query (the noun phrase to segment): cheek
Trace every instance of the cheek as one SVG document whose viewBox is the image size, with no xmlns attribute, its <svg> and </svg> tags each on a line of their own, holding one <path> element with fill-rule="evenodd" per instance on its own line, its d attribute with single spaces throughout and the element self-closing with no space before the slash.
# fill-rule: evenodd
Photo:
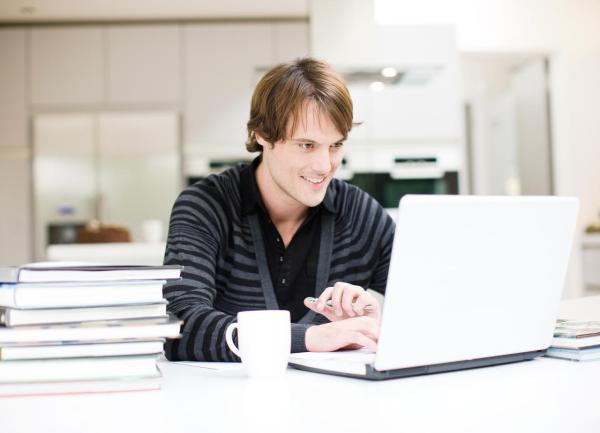
<svg viewBox="0 0 600 433">
<path fill-rule="evenodd" d="M 339 167 L 342 161 L 343 157 L 343 153 L 341 152 L 338 153 L 331 158 L 331 162 L 332 168 L 334 171 Z"/>
</svg>

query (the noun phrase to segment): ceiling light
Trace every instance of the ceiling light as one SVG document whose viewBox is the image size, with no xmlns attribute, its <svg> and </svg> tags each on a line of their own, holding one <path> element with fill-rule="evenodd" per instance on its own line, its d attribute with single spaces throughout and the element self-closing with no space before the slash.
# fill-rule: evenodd
<svg viewBox="0 0 600 433">
<path fill-rule="evenodd" d="M 384 83 L 380 81 L 372 81 L 370 85 L 370 89 L 375 92 L 379 92 L 383 90 L 384 88 Z"/>
<path fill-rule="evenodd" d="M 381 74 L 384 77 L 388 78 L 392 78 L 396 76 L 397 75 L 397 71 L 395 68 L 391 67 L 386 67 L 382 69 Z"/>
</svg>

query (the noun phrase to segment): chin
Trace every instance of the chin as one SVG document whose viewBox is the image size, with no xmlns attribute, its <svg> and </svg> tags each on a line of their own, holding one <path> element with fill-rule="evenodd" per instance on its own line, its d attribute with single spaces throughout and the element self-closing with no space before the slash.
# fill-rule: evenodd
<svg viewBox="0 0 600 433">
<path fill-rule="evenodd" d="M 319 205 L 323 202 L 324 198 L 324 194 L 322 197 L 306 199 L 305 200 L 301 200 L 301 203 L 308 207 L 315 207 Z"/>
</svg>

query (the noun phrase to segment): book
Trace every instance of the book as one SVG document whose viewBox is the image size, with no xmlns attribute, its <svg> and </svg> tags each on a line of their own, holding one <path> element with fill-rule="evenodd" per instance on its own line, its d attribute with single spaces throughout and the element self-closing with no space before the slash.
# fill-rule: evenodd
<svg viewBox="0 0 600 433">
<path fill-rule="evenodd" d="M 582 338 L 572 337 L 554 337 L 552 341 L 551 347 L 560 348 L 574 349 L 578 349 L 600 345 L 600 336 L 595 337 Z"/>
<path fill-rule="evenodd" d="M 584 321 L 566 320 L 558 319 L 552 342 L 551 347 L 556 348 L 576 349 L 600 345 L 600 321 Z"/>
<path fill-rule="evenodd" d="M 179 338 L 179 331 L 182 321 L 169 317 L 163 318 L 121 320 L 109 321 L 83 322 L 70 324 L 52 325 L 35 325 L 10 328 L 0 327 L 0 345 L 5 345 L 27 343 L 33 343 L 40 344 L 46 342 L 96 342 L 119 339 L 144 338 Z"/>
<path fill-rule="evenodd" d="M 558 319 L 556 325 L 554 335 L 556 337 L 573 337 L 580 338 L 594 336 L 600 336 L 600 321 L 586 321 L 568 320 Z"/>
<path fill-rule="evenodd" d="M 566 359 L 576 361 L 583 361 L 596 360 L 600 359 L 600 345 L 582 349 L 566 349 L 551 347 L 547 350 L 546 356 L 556 358 Z"/>
<path fill-rule="evenodd" d="M 57 358 L 91 357 L 110 356 L 158 354 L 163 353 L 164 339 L 159 339 L 155 340 L 121 341 L 110 342 L 80 344 L 74 343 L 38 345 L 24 345 L 0 346 L 0 360 L 50 359 Z"/>
<path fill-rule="evenodd" d="M 147 377 L 157 377 L 161 375 L 156 364 L 157 355 L 148 355 L 144 356 L 128 356 L 84 358 L 29 360 L 0 361 L 0 383 L 46 382 L 59 381 L 90 380 Z"/>
<path fill-rule="evenodd" d="M 144 391 L 156 391 L 161 389 L 162 378 L 160 375 L 156 377 L 142 378 L 130 378 L 107 380 L 79 381 L 47 382 L 37 382 L 0 384 L 0 398 L 27 397 L 71 395 L 107 393 L 139 392 Z"/>
<path fill-rule="evenodd" d="M 17 267 L 0 267 L 0 282 L 8 283 L 31 282 L 102 281 L 125 280 L 168 280 L 180 278 L 182 267 L 177 265 L 163 266 L 121 265 L 117 266 L 61 262 L 39 262 Z"/>
<path fill-rule="evenodd" d="M 332 352 L 306 352 L 292 353 L 289 357 L 289 365 L 296 368 L 313 369 L 346 374 L 362 376 L 366 376 L 367 372 L 367 365 L 375 363 L 375 353 L 365 348 L 360 349 Z"/>
<path fill-rule="evenodd" d="M 63 308 L 29 309 L 0 308 L 0 323 L 8 327 L 28 325 L 51 324 L 91 321 L 101 321 L 143 318 L 164 317 L 167 315 L 166 306 L 166 301 L 162 301 L 162 303 L 121 305 L 101 307 Z"/>
<path fill-rule="evenodd" d="M 163 302 L 162 288 L 166 280 L 149 280 L 147 281 L 121 281 L 87 282 L 32 283 L 18 283 L 0 284 L 0 306 L 21 309 L 73 307 L 100 306 Z"/>
</svg>

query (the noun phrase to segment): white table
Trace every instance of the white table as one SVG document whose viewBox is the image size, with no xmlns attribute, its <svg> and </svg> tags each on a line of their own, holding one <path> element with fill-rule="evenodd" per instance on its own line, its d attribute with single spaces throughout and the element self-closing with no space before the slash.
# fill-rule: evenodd
<svg viewBox="0 0 600 433">
<path fill-rule="evenodd" d="M 380 382 L 371 382 L 291 370 L 280 380 L 271 382 L 247 379 L 241 370 L 215 371 L 207 369 L 212 364 L 198 363 L 194 366 L 161 362 L 164 379 L 162 391 L 78 396 L 0 399 L 0 430 L 4 432 L 55 432 L 59 433 L 122 432 L 338 432 L 532 432 L 600 432 L 600 362 L 580 363 L 544 358 L 529 362 L 472 370 Z"/>
</svg>

